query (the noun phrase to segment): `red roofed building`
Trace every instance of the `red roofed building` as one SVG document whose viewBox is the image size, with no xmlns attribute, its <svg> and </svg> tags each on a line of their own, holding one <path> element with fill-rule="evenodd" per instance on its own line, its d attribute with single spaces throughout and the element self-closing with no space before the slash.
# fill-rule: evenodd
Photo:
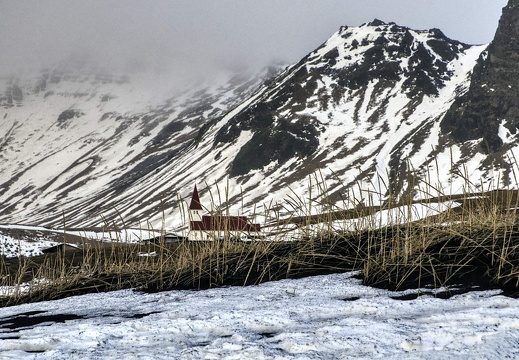
<svg viewBox="0 0 519 360">
<path fill-rule="evenodd" d="M 189 230 L 188 239 L 194 241 L 228 238 L 244 239 L 258 236 L 261 229 L 259 224 L 251 224 L 246 216 L 202 215 L 203 209 L 200 201 L 198 191 L 195 184 L 189 208 Z"/>
</svg>

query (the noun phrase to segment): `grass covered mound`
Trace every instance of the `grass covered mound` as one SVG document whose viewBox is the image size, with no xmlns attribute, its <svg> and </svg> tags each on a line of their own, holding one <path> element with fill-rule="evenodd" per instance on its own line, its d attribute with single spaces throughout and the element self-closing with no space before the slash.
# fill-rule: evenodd
<svg viewBox="0 0 519 360">
<path fill-rule="evenodd" d="M 455 198 L 455 205 L 440 214 L 412 221 L 408 220 L 385 226 L 375 226 L 376 221 L 365 221 L 383 211 L 414 205 L 393 204 L 377 209 L 366 207 L 340 212 L 296 217 L 277 222 L 281 233 L 288 225 L 306 229 L 292 241 L 260 240 L 249 242 L 234 241 L 226 238 L 218 241 L 147 244 L 113 244 L 85 247 L 80 250 L 69 249 L 59 252 L 31 258 L 3 259 L 0 264 L 2 284 L 15 290 L 0 298 L 0 305 L 6 306 L 27 302 L 56 299 L 79 294 L 132 288 L 144 291 L 160 291 L 172 289 L 198 289 L 234 285 L 240 286 L 257 284 L 267 281 L 357 270 L 365 284 L 394 290 L 449 287 L 460 291 L 478 288 L 503 288 L 506 294 L 515 295 L 519 288 L 519 222 L 517 213 L 517 191 L 494 191 Z M 336 224 L 347 219 L 361 219 L 370 225 L 346 230 Z M 326 224 L 320 231 L 311 233 L 306 230 L 316 223 Z M 432 199 L 432 201 L 446 201 L 446 199 Z"/>
</svg>

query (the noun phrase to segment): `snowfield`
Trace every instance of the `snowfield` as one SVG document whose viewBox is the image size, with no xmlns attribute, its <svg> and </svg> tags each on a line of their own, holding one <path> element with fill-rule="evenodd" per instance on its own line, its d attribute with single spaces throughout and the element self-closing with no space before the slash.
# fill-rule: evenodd
<svg viewBox="0 0 519 360">
<path fill-rule="evenodd" d="M 129 290 L 80 296 L 58 300 L 5 308 L 0 312 L 0 359 L 286 359 L 346 359 L 350 358 L 431 359 L 487 359 L 519 357 L 519 300 L 500 295 L 500 291 L 473 292 L 454 296 L 447 300 L 424 295 L 412 300 L 395 299 L 411 292 L 392 292 L 363 286 L 349 273 L 267 283 L 258 286 L 221 288 L 203 291 L 172 291 L 153 294 L 146 294 Z"/>
</svg>

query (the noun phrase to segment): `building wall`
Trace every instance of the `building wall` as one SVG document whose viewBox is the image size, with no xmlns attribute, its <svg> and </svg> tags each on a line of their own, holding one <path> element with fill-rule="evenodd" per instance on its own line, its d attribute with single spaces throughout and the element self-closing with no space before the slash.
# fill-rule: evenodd
<svg viewBox="0 0 519 360">
<path fill-rule="evenodd" d="M 223 216 L 201 215 L 202 210 L 194 209 L 189 209 L 189 227 L 188 240 L 193 241 L 212 241 L 216 239 L 231 238 L 238 239 L 249 238 L 248 234 L 259 235 L 260 229 L 260 224 L 250 224 L 246 216 Z"/>
<path fill-rule="evenodd" d="M 223 239 L 227 237 L 227 239 L 234 239 L 238 240 L 239 239 L 243 240 L 247 239 L 251 235 L 259 235 L 257 232 L 256 234 L 240 231 L 212 231 L 194 230 L 190 230 L 188 234 L 188 240 L 193 241 L 212 241 L 216 239 Z"/>
</svg>

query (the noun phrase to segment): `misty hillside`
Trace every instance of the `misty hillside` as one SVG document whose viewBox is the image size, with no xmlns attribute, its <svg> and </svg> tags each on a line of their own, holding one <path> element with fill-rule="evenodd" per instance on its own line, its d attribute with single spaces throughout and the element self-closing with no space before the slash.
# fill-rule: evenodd
<svg viewBox="0 0 519 360">
<path fill-rule="evenodd" d="M 288 195 L 309 196 L 309 177 L 316 177 L 327 185 L 327 199 L 321 199 L 313 189 L 312 197 L 331 206 L 360 188 L 369 188 L 380 192 L 375 201 L 384 201 L 390 194 L 400 197 L 425 197 L 418 184 L 423 180 L 448 192 L 461 192 L 468 176 L 481 186 L 509 184 L 514 181 L 509 167 L 502 173 L 477 146 L 478 140 L 456 138 L 440 123 L 454 101 L 469 90 L 473 68 L 487 46 L 470 46 L 448 38 L 439 30 L 419 31 L 376 20 L 358 27 L 343 27 L 318 48 L 276 76 L 276 70 L 259 74 L 221 77 L 168 96 L 128 75 L 117 76 L 76 71 L 45 70 L 33 76 L 1 78 L 0 117 L 3 137 L 0 141 L 1 170 L 0 222 L 53 226 L 62 226 L 65 217 L 67 226 L 95 226 L 121 218 L 129 225 L 160 224 L 163 213 L 168 227 L 181 224 L 179 201 L 188 197 L 196 181 L 200 186 L 202 202 L 210 205 L 210 199 L 219 189 L 221 202 L 227 198 L 235 211 L 247 211 L 263 204 L 283 203 Z"/>
<path fill-rule="evenodd" d="M 0 80 L 3 91 L 0 98 L 3 138 L 0 142 L 1 170 L 3 175 L 1 181 L 2 215 L 5 222 L 56 224 L 62 222 L 62 210 L 70 220 L 76 219 L 77 223 L 97 223 L 105 212 L 121 208 L 122 203 L 140 208 L 143 221 L 160 211 L 158 204 L 176 197 L 176 189 L 158 181 L 164 175 L 159 172 L 177 156 L 191 148 L 201 127 L 211 120 L 216 119 L 249 96 L 269 76 L 268 72 L 256 75 L 231 74 L 200 84 L 168 98 L 160 89 L 153 89 L 148 82 L 125 75 L 117 76 L 72 68 L 66 71 L 58 69 L 46 70 L 30 77 L 5 77 Z"/>
</svg>

